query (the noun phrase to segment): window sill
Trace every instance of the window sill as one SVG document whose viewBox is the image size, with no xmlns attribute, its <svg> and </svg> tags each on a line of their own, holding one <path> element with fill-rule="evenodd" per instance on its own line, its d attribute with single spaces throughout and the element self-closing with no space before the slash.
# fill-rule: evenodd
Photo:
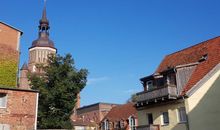
<svg viewBox="0 0 220 130">
<path fill-rule="evenodd" d="M 167 124 L 163 124 L 160 126 L 168 126 L 170 124 L 168 123 Z"/>
<path fill-rule="evenodd" d="M 177 123 L 179 124 L 186 124 L 188 122 L 184 121 L 182 122 Z"/>
</svg>

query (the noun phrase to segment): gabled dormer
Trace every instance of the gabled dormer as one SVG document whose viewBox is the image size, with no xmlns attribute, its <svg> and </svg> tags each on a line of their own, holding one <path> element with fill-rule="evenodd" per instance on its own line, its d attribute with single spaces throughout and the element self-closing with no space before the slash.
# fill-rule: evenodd
<svg viewBox="0 0 220 130">
<path fill-rule="evenodd" d="M 200 62 L 194 62 L 196 63 L 192 63 L 183 65 L 179 65 L 173 68 L 169 67 L 166 70 L 159 73 L 155 73 L 149 76 L 141 78 L 140 80 L 143 86 L 144 90 L 144 91 L 141 92 L 136 94 L 137 98 L 137 107 L 163 102 L 174 100 L 180 98 L 182 98 L 181 92 L 183 91 L 183 88 L 189 80 L 196 67 L 199 63 Z"/>
</svg>

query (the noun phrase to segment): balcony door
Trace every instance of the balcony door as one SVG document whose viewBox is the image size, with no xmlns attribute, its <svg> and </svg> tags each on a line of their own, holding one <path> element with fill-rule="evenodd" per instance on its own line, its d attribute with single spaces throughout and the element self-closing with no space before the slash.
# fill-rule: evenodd
<svg viewBox="0 0 220 130">
<path fill-rule="evenodd" d="M 147 91 L 149 91 L 154 89 L 153 86 L 153 81 L 147 81 L 146 86 L 147 84 Z"/>
</svg>

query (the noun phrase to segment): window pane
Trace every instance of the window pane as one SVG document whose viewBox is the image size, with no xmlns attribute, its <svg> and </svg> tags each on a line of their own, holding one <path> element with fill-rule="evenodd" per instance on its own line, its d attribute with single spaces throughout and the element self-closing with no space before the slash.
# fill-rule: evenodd
<svg viewBox="0 0 220 130">
<path fill-rule="evenodd" d="M 187 120 L 186 114 L 185 107 L 182 107 L 178 109 L 179 115 L 179 122 L 186 122 Z"/>
<path fill-rule="evenodd" d="M 152 113 L 148 113 L 150 114 L 147 114 L 148 120 L 148 124 L 153 124 L 153 117 Z"/>
<path fill-rule="evenodd" d="M 147 90 L 152 90 L 153 88 L 153 82 L 152 81 L 148 81 L 147 84 Z"/>
<path fill-rule="evenodd" d="M 165 124 L 169 124 L 169 117 L 168 112 L 163 112 L 163 123 Z"/>
</svg>

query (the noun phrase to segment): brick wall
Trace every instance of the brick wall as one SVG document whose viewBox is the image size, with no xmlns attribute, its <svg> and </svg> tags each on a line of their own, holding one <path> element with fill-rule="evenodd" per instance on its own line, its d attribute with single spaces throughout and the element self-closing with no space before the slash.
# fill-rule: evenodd
<svg viewBox="0 0 220 130">
<path fill-rule="evenodd" d="M 0 87 L 3 86 L 12 87 L 16 87 L 17 83 L 17 78 L 19 59 L 19 47 L 20 37 L 22 33 L 22 32 L 19 31 L 8 25 L 4 23 L 0 22 Z"/>
<path fill-rule="evenodd" d="M 7 95 L 6 98 L 6 107 L 4 108 L 0 108 L 0 124 L 5 124 L 9 126 L 11 130 L 33 130 L 35 127 L 36 112 L 37 96 L 38 92 L 30 90 L 12 89 L 4 88 L 0 88 L 0 94 L 4 93 Z"/>
<path fill-rule="evenodd" d="M 98 124 L 104 117 L 112 108 L 113 107 L 117 105 L 114 104 L 102 103 L 99 103 L 95 104 L 88 106 L 80 108 L 77 111 L 77 117 L 82 119 L 83 116 L 84 120 L 84 121 L 91 122 L 89 121 L 93 121 Z"/>
<path fill-rule="evenodd" d="M 5 24 L 0 22 L 0 43 L 8 46 L 14 50 L 19 50 L 19 45 L 21 32 Z"/>
</svg>

